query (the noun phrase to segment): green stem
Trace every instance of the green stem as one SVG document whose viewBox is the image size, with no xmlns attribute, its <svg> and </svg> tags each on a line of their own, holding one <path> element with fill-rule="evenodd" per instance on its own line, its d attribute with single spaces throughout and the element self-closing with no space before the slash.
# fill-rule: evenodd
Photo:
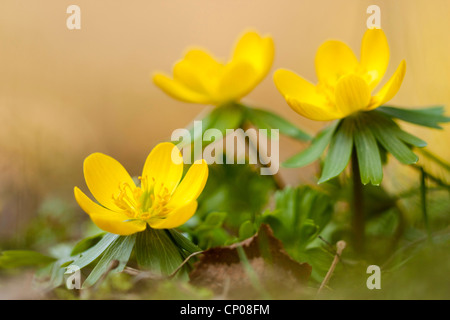
<svg viewBox="0 0 450 320">
<path fill-rule="evenodd" d="M 420 187 L 421 201 L 421 206 L 424 222 L 429 240 L 431 240 L 431 235 L 428 218 L 427 203 L 427 189 L 426 182 L 427 174 L 424 170 L 423 167 L 420 167 L 421 175 L 421 183 Z"/>
<path fill-rule="evenodd" d="M 352 169 L 353 189 L 353 201 L 352 205 L 353 215 L 353 239 L 355 251 L 360 255 L 364 250 L 365 241 L 364 222 L 364 211 L 363 186 L 361 180 L 359 166 L 357 156 L 355 148 L 352 153 L 352 161 L 351 165 Z"/>
</svg>

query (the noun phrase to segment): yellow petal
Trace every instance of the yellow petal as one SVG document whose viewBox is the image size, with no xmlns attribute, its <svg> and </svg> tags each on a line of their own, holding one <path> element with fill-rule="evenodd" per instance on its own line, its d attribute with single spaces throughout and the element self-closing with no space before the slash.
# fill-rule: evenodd
<svg viewBox="0 0 450 320">
<path fill-rule="evenodd" d="M 340 77 L 347 74 L 355 72 L 359 65 L 358 61 L 352 50 L 348 46 L 348 45 L 340 41 L 334 40 L 330 40 L 323 43 L 319 48 L 316 54 L 315 60 L 315 64 L 317 76 L 320 83 L 324 83 L 331 86 L 335 86 Z"/>
<path fill-rule="evenodd" d="M 169 206 L 176 207 L 181 207 L 185 205 L 189 202 L 196 200 L 203 190 L 207 180 L 208 176 L 208 166 L 205 160 L 201 159 L 194 162 L 177 188 L 172 197 L 169 203 Z"/>
<path fill-rule="evenodd" d="M 390 54 L 388 42 L 384 32 L 380 29 L 368 29 L 363 36 L 361 48 L 361 61 L 360 59 L 361 66 L 367 73 L 369 77 L 369 81 L 368 81 L 370 89 L 373 90 L 382 79 L 388 66 Z"/>
<path fill-rule="evenodd" d="M 377 94 L 373 97 L 368 110 L 372 110 L 392 99 L 396 94 L 400 88 L 406 71 L 406 61 L 402 60 L 396 71 L 386 84 L 381 88 Z"/>
<path fill-rule="evenodd" d="M 87 186 L 96 200 L 104 206 L 112 210 L 119 210 L 114 201 L 112 196 L 117 196 L 120 191 L 119 186 L 124 183 L 128 184 L 131 188 L 135 186 L 134 182 L 124 167 L 116 160 L 111 157 L 101 153 L 94 153 L 87 157 L 84 162 L 84 174 Z"/>
<path fill-rule="evenodd" d="M 297 99 L 286 96 L 285 98 L 288 104 L 294 111 L 307 118 L 312 120 L 321 121 L 328 121 L 338 119 L 343 117 L 343 115 L 337 112 L 333 108 L 324 106 L 320 106 L 311 104 L 305 102 L 299 101 Z"/>
<path fill-rule="evenodd" d="M 170 229 L 178 227 L 182 225 L 186 222 L 195 214 L 197 207 L 197 201 L 191 201 L 183 206 L 175 209 L 167 215 L 165 219 L 159 219 L 149 220 L 149 224 L 152 228 L 157 229 Z"/>
<path fill-rule="evenodd" d="M 304 79 L 300 76 L 293 72 L 289 70 L 283 69 L 277 69 L 274 74 L 274 81 L 277 88 L 281 94 L 285 97 L 289 97 L 298 101 L 309 104 L 321 106 L 326 105 L 327 101 L 325 97 L 319 93 L 315 85 Z"/>
<path fill-rule="evenodd" d="M 371 98 L 371 94 L 370 89 L 365 80 L 356 75 L 350 74 L 349 75 L 343 76 L 338 82 L 335 89 L 335 100 L 337 109 L 345 116 L 349 115 L 354 112 L 366 109 L 369 104 Z"/>
<path fill-rule="evenodd" d="M 173 74 L 174 80 L 183 84 L 187 88 L 195 92 L 208 96 L 208 91 L 204 84 L 202 80 L 201 74 L 196 67 L 190 62 L 185 60 L 181 60 L 174 65 L 173 70 Z"/>
<path fill-rule="evenodd" d="M 232 57 L 232 61 L 245 61 L 251 64 L 257 72 L 259 76 L 259 81 L 261 81 L 269 72 L 274 59 L 274 43 L 272 38 L 268 36 L 263 38 L 256 32 L 251 31 L 244 34 L 239 40 L 235 47 Z"/>
<path fill-rule="evenodd" d="M 183 60 L 188 61 L 197 68 L 199 72 L 206 74 L 211 73 L 217 73 L 222 67 L 223 69 L 224 64 L 218 61 L 209 53 L 202 49 L 192 49 L 185 53 Z"/>
<path fill-rule="evenodd" d="M 131 219 L 123 213 L 112 211 L 97 204 L 87 197 L 79 188 L 75 187 L 74 190 L 75 199 L 83 210 L 88 214 L 93 222 L 101 229 L 107 232 L 122 235 L 128 235 L 145 230 L 146 226 L 145 222 L 141 220 L 129 221 L 125 221 Z"/>
<path fill-rule="evenodd" d="M 143 170 L 142 177 L 155 180 L 155 194 L 159 194 L 162 186 L 168 189 L 169 193 L 171 194 L 177 186 L 182 177 L 183 169 L 183 159 L 180 151 L 173 143 L 165 142 L 157 145 L 150 153 L 146 160 Z"/>
<path fill-rule="evenodd" d="M 156 73 L 153 77 L 153 81 L 155 84 L 157 86 L 167 94 L 176 99 L 184 102 L 204 104 L 207 104 L 211 103 L 210 98 L 198 92 L 193 91 L 187 87 L 183 83 L 174 80 L 161 73 Z"/>
<path fill-rule="evenodd" d="M 232 101 L 237 101 L 249 93 L 258 84 L 259 80 L 258 75 L 252 65 L 246 62 L 227 63 L 224 73 L 216 90 L 215 96 L 215 100 L 220 102 L 222 104 Z"/>
<path fill-rule="evenodd" d="M 183 59 L 183 63 L 186 69 L 189 68 L 195 73 L 196 82 L 197 80 L 199 82 L 195 84 L 198 88 L 201 88 L 199 92 L 205 92 L 205 95 L 211 96 L 214 94 L 220 80 L 223 74 L 225 68 L 224 64 L 218 61 L 205 51 L 200 49 L 190 49 L 185 55 Z M 174 68 L 174 77 L 176 71 Z"/>
</svg>

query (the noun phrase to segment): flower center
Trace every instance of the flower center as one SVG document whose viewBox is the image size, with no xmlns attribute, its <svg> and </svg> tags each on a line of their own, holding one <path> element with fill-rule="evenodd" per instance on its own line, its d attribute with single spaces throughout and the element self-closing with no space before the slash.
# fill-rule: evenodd
<svg viewBox="0 0 450 320">
<path fill-rule="evenodd" d="M 116 205 L 126 213 L 131 219 L 148 220 L 154 218 L 163 219 L 169 211 L 167 205 L 170 199 L 171 195 L 167 187 L 161 184 L 157 194 L 155 191 L 155 182 L 154 178 L 149 179 L 146 177 L 138 177 L 141 183 L 140 187 L 131 186 L 127 183 L 121 183 L 119 186 L 119 192 L 117 196 L 113 195 L 112 197 Z"/>
</svg>

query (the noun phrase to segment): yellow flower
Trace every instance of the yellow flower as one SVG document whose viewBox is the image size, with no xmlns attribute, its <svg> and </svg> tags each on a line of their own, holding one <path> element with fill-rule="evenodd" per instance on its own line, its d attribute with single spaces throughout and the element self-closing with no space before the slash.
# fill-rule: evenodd
<svg viewBox="0 0 450 320">
<path fill-rule="evenodd" d="M 98 227 L 108 232 L 121 235 L 128 235 L 145 230 L 147 223 L 151 228 L 160 229 L 168 229 L 180 226 L 193 216 L 197 208 L 197 199 L 204 187 L 208 176 L 208 168 L 205 160 L 198 160 L 191 166 L 182 181 L 183 163 L 181 154 L 177 147 L 170 143 L 159 143 L 151 152 L 146 160 L 140 180 L 140 187 L 136 185 L 124 167 L 116 160 L 101 153 L 93 153 L 84 160 L 84 174 L 87 186 L 94 197 L 102 205 L 99 205 L 86 196 L 77 186 L 74 190 L 75 198 L 80 206 Z"/>
<path fill-rule="evenodd" d="M 173 79 L 161 73 L 156 73 L 153 77 L 154 83 L 166 93 L 176 99 L 186 102 L 204 104 L 221 105 L 231 102 L 235 102 L 245 96 L 263 80 L 270 70 L 274 56 L 274 45 L 271 37 L 262 37 L 255 32 L 247 32 L 238 40 L 230 60 L 226 63 L 219 62 L 208 53 L 200 49 L 192 49 L 185 54 L 184 58 L 176 63 L 173 68 Z"/>
<path fill-rule="evenodd" d="M 277 70 L 274 75 L 274 80 L 278 89 L 292 109 L 304 117 L 314 120 L 325 121 L 343 118 L 355 112 L 372 110 L 392 99 L 400 88 L 406 69 L 405 60 L 402 61 L 393 75 L 385 85 L 375 95 L 371 94 L 385 74 L 389 60 L 389 46 L 384 32 L 380 29 L 370 29 L 365 32 L 362 40 L 360 62 L 350 48 L 344 42 L 332 40 L 327 41 L 320 46 L 317 52 L 315 60 L 316 73 L 318 78 L 318 84 L 314 85 L 291 71 L 283 69 Z"/>
</svg>

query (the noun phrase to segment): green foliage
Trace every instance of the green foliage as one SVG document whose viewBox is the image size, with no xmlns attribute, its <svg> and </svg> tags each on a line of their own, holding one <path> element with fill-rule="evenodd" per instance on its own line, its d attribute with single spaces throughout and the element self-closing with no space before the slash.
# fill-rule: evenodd
<svg viewBox="0 0 450 320">
<path fill-rule="evenodd" d="M 55 261 L 55 258 L 44 255 L 40 253 L 34 251 L 24 250 L 10 250 L 1 252 L 0 259 L 0 268 L 9 268 L 32 267 L 38 267 L 47 265 L 50 263 Z"/>
<path fill-rule="evenodd" d="M 324 161 L 323 168 L 319 183 L 325 182 L 339 175 L 347 166 L 350 160 L 352 153 L 356 151 L 362 184 L 368 184 L 379 185 L 383 178 L 382 166 L 387 160 L 387 152 L 391 153 L 399 161 L 404 164 L 414 164 L 419 160 L 412 150 L 413 147 L 426 147 L 426 142 L 402 130 L 391 118 L 395 118 L 420 125 L 433 128 L 441 128 L 438 123 L 449 122 L 450 118 L 443 115 L 444 107 L 436 107 L 424 109 L 401 109 L 390 107 L 381 107 L 376 110 L 368 112 L 358 112 L 332 124 L 317 134 L 308 148 L 283 163 L 284 167 L 302 167 L 320 158 L 328 145 L 328 151 Z"/>
<path fill-rule="evenodd" d="M 439 129 L 443 128 L 438 124 L 443 123 L 450 122 L 450 117 L 443 116 L 445 111 L 443 106 L 439 106 L 431 107 L 420 109 L 411 109 L 399 108 L 388 106 L 382 106 L 376 109 L 378 112 L 382 112 L 391 117 L 394 118 L 422 126 Z"/>
<path fill-rule="evenodd" d="M 283 243 L 289 247 L 294 247 L 298 250 L 303 249 L 321 232 L 331 219 L 333 208 L 333 202 L 326 194 L 308 186 L 303 186 L 295 188 L 288 187 L 281 191 L 276 191 L 275 198 L 276 203 L 274 211 L 265 213 L 262 217 L 262 221 L 269 224 L 272 228 L 276 237 L 283 241 Z"/>
<path fill-rule="evenodd" d="M 321 249 L 321 245 L 314 241 L 317 237 L 331 221 L 333 212 L 334 202 L 328 195 L 309 186 L 303 186 L 295 188 L 289 187 L 281 191 L 277 191 L 275 198 L 276 203 L 275 210 L 271 212 L 267 212 L 262 216 L 261 221 L 270 225 L 273 230 L 276 237 L 282 241 L 289 254 L 294 258 L 302 262 L 308 262 L 313 268 L 312 278 L 317 281 L 321 281 L 325 275 L 331 263 L 332 257 L 327 251 Z"/>
<path fill-rule="evenodd" d="M 332 125 L 328 126 L 317 134 L 314 138 L 310 146 L 298 154 L 285 161 L 283 164 L 283 166 L 288 168 L 301 167 L 305 166 L 313 162 L 318 159 L 323 153 L 330 142 L 337 127 L 340 121 L 335 121 Z"/>
<path fill-rule="evenodd" d="M 350 159 L 353 148 L 353 135 L 355 128 L 355 124 L 352 118 L 347 118 L 341 121 L 332 138 L 327 155 L 324 162 L 323 172 L 318 182 L 321 183 L 329 180 L 340 174 L 346 167 Z"/>
<path fill-rule="evenodd" d="M 232 237 L 227 231 L 222 228 L 224 221 L 228 213 L 222 212 L 210 212 L 206 217 L 191 233 L 193 237 L 201 248 L 206 249 L 217 246 L 223 245 L 230 241 L 231 237 Z"/>
<path fill-rule="evenodd" d="M 394 284 L 405 286 L 424 282 L 413 280 L 422 276 L 424 260 L 428 270 L 446 270 L 448 257 L 449 187 L 445 180 L 415 165 L 418 159 L 415 148 L 425 147 L 427 142 L 402 130 L 393 119 L 397 119 L 433 128 L 440 128 L 439 123 L 449 121 L 440 107 L 423 110 L 408 110 L 389 107 L 382 107 L 373 111 L 360 113 L 332 123 L 317 134 L 308 148 L 285 162 L 284 167 L 301 167 L 320 159 L 325 152 L 320 182 L 324 182 L 319 189 L 311 186 L 290 187 L 276 191 L 273 176 L 261 176 L 253 165 L 211 165 L 207 185 L 199 200 L 199 207 L 195 216 L 178 231 L 149 229 L 131 236 L 121 236 L 105 233 L 88 236 L 75 244 L 65 242 L 78 237 L 79 229 L 66 227 L 76 225 L 71 208 L 64 200 L 51 198 L 40 207 L 39 216 L 26 231 L 25 247 L 45 248 L 44 254 L 29 250 L 4 250 L 0 256 L 0 269 L 37 268 L 36 279 L 41 280 L 47 292 L 62 285 L 66 273 L 79 266 L 87 278 L 84 284 L 85 289 L 99 283 L 90 291 L 94 298 L 112 297 L 165 298 L 211 298 L 211 293 L 189 286 L 183 277 L 167 280 L 192 253 L 244 240 L 253 236 L 261 223 L 268 223 L 291 257 L 312 266 L 312 289 L 320 283 L 329 269 L 335 254 L 334 244 L 339 240 L 352 241 L 351 216 L 348 204 L 352 197 L 349 179 L 335 179 L 346 167 L 353 153 L 357 156 L 362 182 L 368 184 L 363 189 L 367 254 L 359 258 L 349 246 L 344 253 L 330 285 L 345 296 L 346 289 L 354 295 L 366 275 L 363 267 L 370 263 L 381 265 L 391 290 L 386 296 L 403 297 Z M 287 121 L 268 111 L 233 104 L 216 108 L 203 119 L 203 132 L 209 128 L 226 129 L 239 127 L 246 121 L 261 129 L 279 128 L 282 134 L 300 140 L 308 140 L 308 135 Z M 378 185 L 383 177 L 382 166 L 387 160 L 388 152 L 401 163 L 423 170 L 422 180 L 414 176 L 403 182 L 414 185 L 406 192 L 395 194 Z M 121 273 L 127 265 L 160 276 L 142 286 L 146 289 L 141 291 L 131 275 Z M 442 168 L 444 177 L 448 177 L 450 165 L 426 150 L 419 153 Z M 79 298 L 76 294 L 70 295 L 62 287 L 52 291 L 56 296 L 64 298 Z M 197 257 L 193 257 L 176 274 L 184 276 L 192 267 Z M 434 287 L 442 288 L 438 278 L 431 275 L 430 280 Z M 413 296 L 421 297 L 419 290 L 412 288 Z M 449 295 L 440 289 L 438 297 Z M 431 287 L 418 285 L 424 291 Z M 53 244 L 44 247 L 46 241 Z M 179 288 L 184 291 L 174 293 Z M 273 209 L 267 209 L 269 203 Z"/>
<path fill-rule="evenodd" d="M 267 203 L 270 195 L 276 189 L 272 176 L 262 176 L 249 165 L 245 164 L 239 164 L 219 165 L 215 164 L 209 166 L 209 175 L 207 183 L 204 190 L 199 199 L 199 207 L 196 214 L 197 219 L 196 224 L 201 224 L 206 218 L 209 213 L 216 212 L 223 212 L 227 214 L 223 222 L 225 227 L 230 230 L 233 234 L 237 234 L 239 228 L 242 223 L 248 220 L 254 220 L 257 215 L 259 215 Z"/>
<path fill-rule="evenodd" d="M 102 238 L 96 245 L 90 248 L 83 252 L 76 258 L 74 260 L 72 264 L 77 267 L 81 269 L 88 265 L 102 255 L 106 251 L 108 247 L 116 241 L 120 237 L 118 235 L 107 233 Z"/>
<path fill-rule="evenodd" d="M 396 123 L 390 119 L 378 113 L 373 113 L 377 118 L 372 124 L 370 128 L 380 144 L 399 161 L 404 164 L 412 164 L 418 162 L 418 158 L 407 144 L 418 147 L 426 147 L 426 142 L 415 137 L 400 129 Z"/>
<path fill-rule="evenodd" d="M 82 253 L 95 246 L 104 237 L 105 233 L 101 233 L 90 237 L 87 237 L 78 242 L 73 248 L 71 252 L 71 256 L 75 256 Z"/>
<path fill-rule="evenodd" d="M 274 113 L 270 111 L 256 108 L 242 106 L 245 110 L 246 120 L 253 124 L 256 128 L 261 129 L 266 129 L 269 136 L 270 136 L 270 129 L 278 129 L 280 133 L 289 137 L 302 141 L 306 141 L 311 140 L 311 136 L 300 129 L 285 119 Z"/>
<path fill-rule="evenodd" d="M 355 120 L 356 126 L 354 133 L 354 140 L 360 173 L 361 181 L 364 185 L 370 182 L 374 185 L 379 185 L 383 178 L 383 174 L 381 158 L 376 139 L 370 128 L 370 123 L 367 117 L 360 116 Z"/>
<path fill-rule="evenodd" d="M 136 234 L 128 236 L 120 236 L 115 239 L 108 247 L 103 254 L 100 260 L 96 265 L 83 284 L 83 287 L 88 287 L 92 285 L 97 282 L 100 278 L 111 267 L 112 269 L 111 263 L 116 260 L 119 264 L 113 268 L 110 272 L 119 272 L 123 270 L 127 263 L 133 249 L 136 239 Z"/>
<path fill-rule="evenodd" d="M 149 270 L 153 273 L 160 275 L 169 275 L 177 269 L 186 257 L 190 254 L 200 250 L 200 249 L 183 236 L 174 230 L 156 229 L 147 228 L 146 230 L 137 234 L 137 237 L 135 251 L 137 262 L 141 269 Z"/>
<path fill-rule="evenodd" d="M 254 225 L 250 220 L 247 220 L 240 226 L 239 231 L 239 240 L 241 241 L 251 237 L 255 234 L 256 230 L 255 231 Z"/>
</svg>

